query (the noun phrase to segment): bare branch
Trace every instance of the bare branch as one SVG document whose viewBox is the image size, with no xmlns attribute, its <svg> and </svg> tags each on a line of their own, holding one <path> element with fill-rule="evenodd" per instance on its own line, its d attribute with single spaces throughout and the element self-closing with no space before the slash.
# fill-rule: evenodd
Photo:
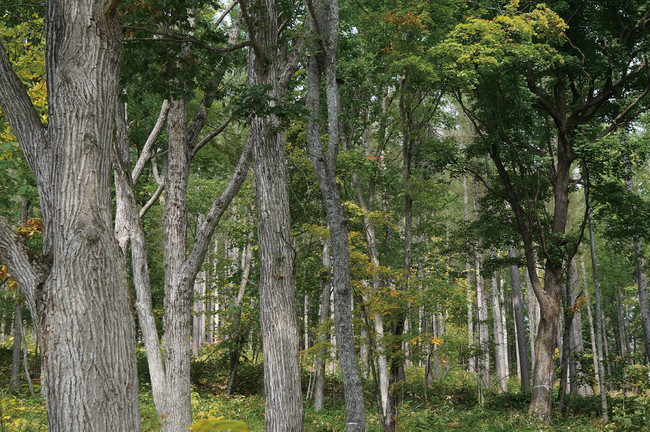
<svg viewBox="0 0 650 432">
<path fill-rule="evenodd" d="M 209 246 L 210 239 L 223 214 L 247 177 L 252 157 L 253 141 L 248 139 L 234 172 L 227 186 L 217 199 L 213 202 L 208 212 L 204 221 L 198 230 L 190 255 L 183 265 L 181 272 L 182 276 L 185 281 L 194 281 L 203 262 Z"/>
<path fill-rule="evenodd" d="M 227 118 L 226 118 L 218 128 L 211 132 L 198 143 L 193 149 L 190 158 L 193 158 L 203 146 L 204 146 L 211 140 L 218 135 L 230 124 L 234 117 L 232 114 Z"/>
<path fill-rule="evenodd" d="M 213 25 L 214 28 L 218 27 L 225 18 L 239 2 L 240 1 L 236 0 L 232 2 L 217 20 Z"/>
<path fill-rule="evenodd" d="M 140 211 L 139 214 L 140 219 L 142 219 L 149 209 L 154 205 L 161 195 L 164 189 L 164 182 L 162 182 L 149 200 L 143 207 Z"/>
<path fill-rule="evenodd" d="M 250 45 L 250 41 L 246 41 L 236 44 L 230 45 L 223 47 L 215 47 L 193 38 L 188 37 L 175 34 L 171 32 L 150 29 L 145 27 L 133 26 L 122 26 L 123 29 L 143 31 L 155 35 L 166 36 L 164 37 L 140 38 L 136 37 L 127 39 L 123 42 L 140 41 L 160 41 L 180 43 L 187 43 L 202 47 L 212 52 L 219 53 L 225 53 L 235 51 Z"/>
<path fill-rule="evenodd" d="M 145 143 L 141 154 L 134 168 L 131 176 L 134 185 L 137 183 L 147 162 L 152 158 L 152 148 L 162 132 L 169 110 L 169 104 L 168 100 L 164 100 L 157 120 Z"/>
</svg>

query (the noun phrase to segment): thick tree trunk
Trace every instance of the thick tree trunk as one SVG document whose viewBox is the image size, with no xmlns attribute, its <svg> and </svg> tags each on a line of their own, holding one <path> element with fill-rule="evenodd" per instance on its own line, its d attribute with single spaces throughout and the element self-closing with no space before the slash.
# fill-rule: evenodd
<svg viewBox="0 0 650 432">
<path fill-rule="evenodd" d="M 193 284 L 187 289 L 181 286 L 178 279 L 181 274 L 181 268 L 186 258 L 187 244 L 187 221 L 186 200 L 190 155 L 186 140 L 187 112 L 187 99 L 171 100 L 168 121 L 169 166 L 165 181 L 165 209 L 163 217 L 163 259 L 165 271 L 165 317 L 164 324 L 165 346 L 165 365 L 167 386 L 169 390 L 173 389 L 173 394 L 168 395 L 166 418 L 162 428 L 166 432 L 178 432 L 188 427 L 191 423 L 190 371 L 191 349 L 191 309 Z"/>
<path fill-rule="evenodd" d="M 300 379 L 299 338 L 296 322 L 295 296 L 296 292 L 295 253 L 292 242 L 289 202 L 287 164 L 284 146 L 285 140 L 279 118 L 273 114 L 252 117 L 249 135 L 253 142 L 253 159 L 254 163 L 260 264 L 260 316 L 264 356 L 265 398 L 265 426 L 267 432 L 290 432 L 303 430 L 303 410 Z M 281 16 L 274 0 L 254 0 L 239 3 L 247 25 L 250 39 L 255 41 L 248 54 L 249 80 L 250 85 L 268 85 L 271 108 L 283 98 L 289 81 L 296 69 L 300 45 L 294 47 L 290 50 L 279 49 L 280 45 L 287 48 L 281 36 Z"/>
<path fill-rule="evenodd" d="M 47 129 L 44 129 L 9 64 L 4 49 L 0 43 L 0 104 L 20 142 L 38 185 L 44 231 L 43 251 L 47 264 L 38 268 L 36 261 L 32 260 L 32 269 L 23 268 L 17 260 L 22 257 L 9 250 L 13 239 L 1 224 L 0 258 L 21 282 L 37 326 L 41 328 L 43 389 L 47 404 L 49 429 L 53 432 L 77 430 L 139 430 L 140 421 L 135 352 L 135 331 L 129 303 L 126 270 L 112 229 L 110 175 L 111 146 L 115 105 L 117 99 L 121 38 L 116 12 L 118 1 L 96 1 L 82 2 L 64 0 L 46 3 L 46 57 L 49 115 Z"/>
<path fill-rule="evenodd" d="M 516 338 L 517 354 L 522 392 L 530 392 L 530 375 L 526 336 L 523 314 L 522 299 L 519 276 L 519 271 L 517 265 L 510 265 L 510 271 L 512 291 L 512 298 L 516 327 Z M 517 259 L 517 252 L 513 245 L 509 247 L 509 258 L 513 259 Z"/>
<path fill-rule="evenodd" d="M 560 309 L 560 292 L 563 282 L 563 271 L 547 262 L 545 270 L 545 287 L 541 299 L 539 291 L 537 294 L 540 305 L 540 320 L 537 332 L 535 366 L 533 372 L 533 384 L 531 400 L 529 411 L 531 415 L 535 415 L 546 422 L 550 421 L 552 406 L 552 395 L 554 372 L 555 368 L 554 359 L 557 331 Z"/>
</svg>

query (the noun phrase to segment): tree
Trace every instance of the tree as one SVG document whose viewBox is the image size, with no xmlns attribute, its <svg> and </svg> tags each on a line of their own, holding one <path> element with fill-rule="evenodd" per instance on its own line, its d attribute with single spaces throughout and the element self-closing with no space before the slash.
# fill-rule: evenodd
<svg viewBox="0 0 650 432">
<path fill-rule="evenodd" d="M 297 67 L 297 59 L 302 47 L 301 41 L 290 46 L 285 36 L 283 21 L 294 12 L 288 9 L 280 10 L 283 4 L 270 0 L 252 0 L 240 2 L 251 44 L 248 54 L 249 84 L 261 89 L 265 95 L 264 100 L 268 105 L 266 112 L 257 112 L 251 119 L 249 139 L 253 141 L 253 161 L 255 176 L 257 217 L 260 261 L 260 317 L 263 341 L 265 386 L 265 416 L 266 430 L 279 432 L 302 431 L 304 414 L 301 394 L 299 344 L 296 321 L 295 300 L 296 288 L 295 255 L 291 234 L 287 166 L 284 146 L 285 139 L 277 109 L 286 93 L 289 82 Z"/>
<path fill-rule="evenodd" d="M 310 9 L 312 29 L 317 35 L 310 58 L 308 74 L 307 105 L 311 112 L 306 125 L 308 144 L 313 165 L 318 178 L 327 215 L 332 247 L 332 283 L 334 290 L 334 305 L 337 348 L 344 386 L 346 405 L 346 431 L 362 431 L 366 430 L 363 390 L 354 341 L 354 331 L 351 312 L 352 302 L 350 275 L 350 261 L 347 224 L 336 182 L 336 163 L 338 154 L 340 135 L 340 97 L 337 82 L 337 56 L 339 17 L 338 1 L 314 1 L 306 0 L 306 5 Z M 325 75 L 328 121 L 328 153 L 324 154 L 321 143 L 319 123 L 321 82 L 323 71 Z M 323 288 L 322 314 L 326 314 L 325 288 Z M 325 365 L 321 365 L 321 375 Z M 322 253 L 329 253 L 329 248 Z"/>
<path fill-rule="evenodd" d="M 482 133 L 481 140 L 495 165 L 502 189 L 496 192 L 507 200 L 514 214 L 517 228 L 523 241 L 529 276 L 540 306 L 540 322 L 537 335 L 530 412 L 549 423 L 551 415 L 551 396 L 554 361 L 555 337 L 560 308 L 564 272 L 575 254 L 584 230 L 585 219 L 573 233 L 567 225 L 570 213 L 569 200 L 571 192 L 579 180 L 572 177 L 574 162 L 579 159 L 582 143 L 595 143 L 636 116 L 650 89 L 648 81 L 644 79 L 648 68 L 647 60 L 638 54 L 638 46 L 645 44 L 645 28 L 650 10 L 641 2 L 603 8 L 599 3 L 567 2 L 557 3 L 561 16 L 544 7 L 528 11 L 517 11 L 518 2 L 511 2 L 491 20 L 474 19 L 458 27 L 451 35 L 455 45 L 446 47 L 457 54 L 469 47 L 449 65 L 455 69 L 462 68 L 461 79 L 471 76 L 475 86 L 471 92 L 478 104 L 465 110 Z M 535 272 L 535 243 L 540 245 L 545 269 L 543 286 Z M 587 29 L 578 25 L 566 26 L 561 17 L 576 19 L 576 14 L 583 17 L 582 22 L 595 24 Z M 541 204 L 548 198 L 554 206 L 547 215 Z M 534 179 L 543 179 L 543 189 L 533 183 Z M 625 100 L 615 101 L 618 94 L 629 95 Z M 600 44 L 599 40 L 613 40 L 615 44 Z M 544 141 L 535 139 L 542 132 Z M 544 121 L 536 122 L 541 113 Z M 612 14 L 617 17 L 613 25 Z"/>
<path fill-rule="evenodd" d="M 140 422 L 136 368 L 134 323 L 130 309 L 126 271 L 112 228 L 110 177 L 111 144 L 115 106 L 117 101 L 121 38 L 116 12 L 119 1 L 98 0 L 81 4 L 74 1 L 47 2 L 45 15 L 46 59 L 49 116 L 47 127 L 42 124 L 21 82 L 13 71 L 3 44 L 0 41 L 0 104 L 20 144 L 37 183 L 43 226 L 43 252 L 37 257 L 27 249 L 5 218 L 0 218 L 0 258 L 20 284 L 42 336 L 42 372 L 44 376 L 43 391 L 47 402 L 49 429 L 55 431 L 94 429 L 139 430 Z"/>
</svg>

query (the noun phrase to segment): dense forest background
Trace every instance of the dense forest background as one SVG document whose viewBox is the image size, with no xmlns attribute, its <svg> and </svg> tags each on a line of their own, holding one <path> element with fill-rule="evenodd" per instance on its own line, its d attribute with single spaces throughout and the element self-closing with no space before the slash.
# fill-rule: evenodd
<svg viewBox="0 0 650 432">
<path fill-rule="evenodd" d="M 650 412 L 650 313 L 647 290 L 646 244 L 650 239 L 650 39 L 650 6 L 644 1 L 518 1 L 242 0 L 229 3 L 212 0 L 64 0 L 41 3 L 0 1 L 0 367 L 7 371 L 1 393 L 0 430 L 188 430 L 308 430 L 537 430 L 547 424 L 558 430 L 645 430 Z"/>
</svg>

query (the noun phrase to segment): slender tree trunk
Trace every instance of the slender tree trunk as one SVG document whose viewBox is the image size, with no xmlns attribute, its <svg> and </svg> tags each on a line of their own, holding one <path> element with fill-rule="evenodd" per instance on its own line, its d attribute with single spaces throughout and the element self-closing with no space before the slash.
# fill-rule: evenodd
<svg viewBox="0 0 650 432">
<path fill-rule="evenodd" d="M 318 44 L 314 45 L 314 53 L 310 58 L 308 72 L 308 87 L 307 104 L 310 110 L 310 116 L 306 126 L 311 157 L 318 179 L 328 220 L 332 246 L 333 264 L 334 318 L 338 354 L 342 377 L 346 409 L 346 431 L 364 431 L 366 427 L 363 390 L 354 341 L 354 331 L 351 312 L 352 298 L 350 279 L 350 261 L 347 226 L 336 181 L 336 166 L 340 137 L 340 118 L 339 91 L 337 81 L 337 52 L 339 25 L 339 6 L 337 0 L 307 2 L 312 18 L 312 28 L 319 34 L 321 46 L 325 48 L 324 52 L 318 53 Z M 325 73 L 325 86 L 327 103 L 328 151 L 326 156 L 321 146 L 319 122 L 321 77 L 323 69 Z"/>
<path fill-rule="evenodd" d="M 571 331 L 575 314 L 573 307 L 573 286 L 571 282 L 571 265 L 569 264 L 567 271 L 567 276 L 565 286 L 565 292 L 563 297 L 564 301 L 564 315 L 562 337 L 562 343 L 560 351 L 561 357 L 561 374 L 558 397 L 559 412 L 566 413 L 566 397 L 569 374 L 569 366 L 571 354 Z"/>
<path fill-rule="evenodd" d="M 530 375 L 526 336 L 524 323 L 521 292 L 518 267 L 511 263 L 510 270 L 513 308 L 515 317 L 516 329 L 516 338 L 517 354 L 521 384 L 521 390 L 524 392 L 530 392 Z M 517 259 L 517 252 L 514 246 L 509 246 L 509 259 Z"/>
<path fill-rule="evenodd" d="M 485 281 L 481 275 L 482 263 L 482 255 L 478 252 L 476 254 L 476 283 L 478 315 L 478 342 L 479 354 L 478 367 L 480 379 L 483 389 L 489 389 L 490 385 L 490 355 L 488 346 L 489 342 L 488 315 L 487 298 L 486 299 Z"/>
<path fill-rule="evenodd" d="M 583 290 L 586 300 L 586 305 L 589 323 L 590 335 L 590 341 L 592 349 L 592 356 L 595 378 L 596 386 L 600 387 L 599 361 L 594 328 L 594 321 L 592 312 L 590 299 L 587 282 L 587 278 L 584 260 L 584 257 L 581 257 L 581 266 L 583 282 Z"/>
<path fill-rule="evenodd" d="M 467 302 L 467 306 L 468 314 L 467 318 L 468 336 L 468 347 L 473 350 L 475 343 L 473 310 L 474 308 L 474 297 L 472 293 L 471 274 L 471 267 L 470 258 L 469 255 L 466 259 Z M 469 223 L 469 204 L 468 195 L 467 178 L 466 175 L 463 179 L 463 191 L 464 213 L 464 220 Z M 476 358 L 474 355 L 470 355 L 468 363 L 470 372 L 476 372 Z"/>
<path fill-rule="evenodd" d="M 235 300 L 233 317 L 231 325 L 232 331 L 232 340 L 235 347 L 231 349 L 230 356 L 230 370 L 227 394 L 231 396 L 238 382 L 237 375 L 237 371 L 242 349 L 248 328 L 241 325 L 242 305 L 250 273 L 253 255 L 253 243 L 252 245 L 254 231 L 249 231 L 247 244 L 243 255 L 242 264 L 242 276 L 239 289 Z"/>
<path fill-rule="evenodd" d="M 496 376 L 498 387 L 501 392 L 507 392 L 507 366 L 505 362 L 505 353 L 504 349 L 505 345 L 504 336 L 502 325 L 502 319 L 501 308 L 499 304 L 498 279 L 496 272 L 494 272 L 491 279 L 492 298 L 493 331 L 494 336 L 495 354 Z"/>
<path fill-rule="evenodd" d="M 648 297 L 647 276 L 645 268 L 645 256 L 641 237 L 637 234 L 633 236 L 635 255 L 636 273 L 636 277 L 638 289 L 639 304 L 639 308 L 644 336 L 644 342 L 646 353 L 646 357 L 650 363 L 650 309 Z M 626 187 L 628 192 L 634 193 L 634 186 L 631 178 L 626 178 Z"/>
<path fill-rule="evenodd" d="M 534 368 L 535 351 L 536 333 L 539 323 L 538 303 L 536 299 L 528 273 L 525 271 L 526 278 L 528 309 L 528 324 L 530 339 L 529 340 L 531 355 L 532 365 Z"/>
<path fill-rule="evenodd" d="M 15 309 L 14 315 L 13 336 L 14 340 L 13 341 L 12 360 L 11 375 L 9 386 L 9 393 L 13 393 L 17 391 L 20 383 L 20 375 L 21 349 L 23 329 L 22 320 L 22 314 L 23 306 L 22 301 L 18 300 Z"/>
<path fill-rule="evenodd" d="M 323 266 L 328 270 L 322 281 L 322 289 L 320 311 L 318 336 L 317 343 L 324 343 L 327 339 L 327 332 L 324 327 L 328 318 L 330 307 L 329 303 L 331 292 L 331 281 L 329 274 L 332 264 L 330 256 L 330 250 L 328 242 L 324 240 L 323 245 L 323 258 L 322 256 Z M 316 358 L 315 375 L 314 409 L 316 412 L 321 411 L 324 407 L 325 362 L 327 350 L 322 348 Z"/>
<path fill-rule="evenodd" d="M 592 264 L 592 272 L 594 280 L 596 315 L 596 339 L 598 359 L 598 368 L 600 380 L 599 384 L 600 388 L 601 410 L 601 415 L 604 422 L 608 423 L 608 413 L 607 392 L 605 384 L 605 372 L 603 362 L 603 341 L 605 336 L 603 331 L 602 308 L 600 282 L 598 276 L 595 249 L 595 242 L 591 218 L 591 211 L 589 208 L 588 219 L 588 226 L 590 238 L 590 248 Z M 589 206 L 588 201 L 585 205 Z"/>
</svg>

